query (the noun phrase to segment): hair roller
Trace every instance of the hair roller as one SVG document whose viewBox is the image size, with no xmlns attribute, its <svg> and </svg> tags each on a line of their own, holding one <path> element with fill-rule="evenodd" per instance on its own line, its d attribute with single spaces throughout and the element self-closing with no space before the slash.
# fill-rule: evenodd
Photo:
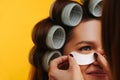
<svg viewBox="0 0 120 80">
<path fill-rule="evenodd" d="M 39 48 L 35 46 L 31 48 L 33 49 L 30 50 L 29 56 L 29 60 L 30 64 L 31 64 L 37 68 L 41 65 L 42 65 L 41 62 L 42 64 L 42 59 L 41 59 L 43 55 Z"/>
<path fill-rule="evenodd" d="M 47 18 L 37 23 L 33 29 L 32 35 L 32 39 L 35 45 L 35 46 L 39 47 L 43 49 L 48 49 L 47 44 L 46 46 L 46 41 L 45 41 L 49 30 L 54 24 L 52 20 L 49 18 Z"/>
<path fill-rule="evenodd" d="M 65 39 L 65 32 L 63 28 L 61 26 L 57 25 L 54 25 L 49 29 L 48 34 L 46 38 L 46 44 L 49 48 L 54 49 L 59 49 L 64 45 Z"/>
<path fill-rule="evenodd" d="M 96 17 L 100 17 L 102 14 L 102 0 L 90 0 L 89 3 L 88 7 L 91 14 Z"/>
<path fill-rule="evenodd" d="M 47 51 L 44 55 L 42 63 L 44 69 L 47 73 L 49 67 L 50 61 L 62 55 L 61 54 L 59 51 Z"/>
<path fill-rule="evenodd" d="M 62 22 L 66 25 L 71 26 L 75 26 L 79 24 L 82 18 L 83 14 L 82 8 L 79 4 L 75 3 L 71 3 L 67 4 L 64 8 L 62 12 L 61 19 L 62 17 Z"/>
<path fill-rule="evenodd" d="M 62 2 L 63 1 L 57 0 L 51 5 L 50 12 L 50 18 L 55 22 L 58 24 L 62 24 L 61 18 L 60 14 L 61 15 L 63 7 L 70 2 L 68 1 L 67 0 Z"/>
<path fill-rule="evenodd" d="M 80 4 L 74 1 L 67 1 L 61 2 L 63 1 L 56 1 L 51 7 L 50 11 L 50 15 L 55 22 L 61 25 L 74 26 L 78 25 L 82 18 L 83 12 L 82 8 Z"/>
</svg>

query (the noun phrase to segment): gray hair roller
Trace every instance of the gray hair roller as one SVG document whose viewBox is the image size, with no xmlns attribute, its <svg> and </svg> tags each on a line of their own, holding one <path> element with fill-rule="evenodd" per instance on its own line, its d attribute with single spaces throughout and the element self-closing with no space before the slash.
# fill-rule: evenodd
<svg viewBox="0 0 120 80">
<path fill-rule="evenodd" d="M 102 0 L 90 0 L 89 5 L 89 10 L 92 15 L 96 17 L 100 17 L 102 14 Z"/>
<path fill-rule="evenodd" d="M 54 49 L 59 49 L 64 45 L 65 39 L 65 31 L 61 26 L 57 25 L 53 25 L 50 29 L 46 38 L 46 44 L 49 48 Z"/>
<path fill-rule="evenodd" d="M 61 56 L 62 54 L 58 51 L 47 51 L 44 56 L 43 59 L 43 60 L 42 64 L 45 71 L 47 72 L 49 67 L 50 61 L 56 58 Z"/>
<path fill-rule="evenodd" d="M 83 12 L 82 8 L 79 4 L 75 3 L 71 3 L 67 4 L 64 8 L 62 12 L 61 18 L 63 23 L 66 25 L 70 26 L 74 26 L 78 25 L 82 18 L 83 14 Z"/>
</svg>

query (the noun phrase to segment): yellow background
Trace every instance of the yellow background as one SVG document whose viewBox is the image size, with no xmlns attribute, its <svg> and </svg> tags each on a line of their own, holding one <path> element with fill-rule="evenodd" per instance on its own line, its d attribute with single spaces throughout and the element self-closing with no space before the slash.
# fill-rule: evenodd
<svg viewBox="0 0 120 80">
<path fill-rule="evenodd" d="M 0 80 L 28 80 L 28 76 L 30 71 L 30 65 L 28 59 L 29 52 L 31 48 L 33 45 L 31 38 L 31 33 L 32 29 L 37 22 L 46 17 L 49 15 L 49 10 L 50 6 L 53 1 L 54 0 L 0 0 Z"/>
<path fill-rule="evenodd" d="M 29 70 L 30 72 L 30 65 L 28 61 L 28 55 L 30 50 L 33 45 L 31 38 L 31 32 L 33 27 L 37 22 L 46 17 L 49 15 L 49 8 L 53 0 L 0 0 L 0 80 L 28 80 Z"/>
</svg>

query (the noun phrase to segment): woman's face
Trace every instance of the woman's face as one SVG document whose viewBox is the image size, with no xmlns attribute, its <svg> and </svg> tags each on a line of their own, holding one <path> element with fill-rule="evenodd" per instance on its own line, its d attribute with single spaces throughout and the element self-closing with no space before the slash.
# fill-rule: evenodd
<svg viewBox="0 0 120 80">
<path fill-rule="evenodd" d="M 70 54 L 70 52 L 75 51 L 79 53 L 86 54 L 92 51 L 99 51 L 97 50 L 102 49 L 101 36 L 101 24 L 99 20 L 91 20 L 83 22 L 82 22 L 76 27 L 74 29 L 71 36 L 72 36 L 68 43 L 67 42 L 64 48 L 64 52 L 65 56 L 66 54 Z M 80 68 L 82 72 L 85 79 L 86 80 L 108 80 L 108 78 L 106 74 L 105 73 L 105 72 L 102 67 L 99 63 L 100 62 L 95 61 L 94 63 L 88 65 L 84 65 L 80 66 Z"/>
</svg>

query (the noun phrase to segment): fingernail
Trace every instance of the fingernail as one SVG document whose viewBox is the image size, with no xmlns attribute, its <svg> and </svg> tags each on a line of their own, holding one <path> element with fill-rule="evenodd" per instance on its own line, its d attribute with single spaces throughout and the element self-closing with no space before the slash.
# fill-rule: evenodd
<svg viewBox="0 0 120 80">
<path fill-rule="evenodd" d="M 94 58 L 96 59 L 98 57 L 97 53 L 94 53 Z"/>
<path fill-rule="evenodd" d="M 74 56 L 72 54 L 68 54 L 72 57 Z"/>
</svg>

